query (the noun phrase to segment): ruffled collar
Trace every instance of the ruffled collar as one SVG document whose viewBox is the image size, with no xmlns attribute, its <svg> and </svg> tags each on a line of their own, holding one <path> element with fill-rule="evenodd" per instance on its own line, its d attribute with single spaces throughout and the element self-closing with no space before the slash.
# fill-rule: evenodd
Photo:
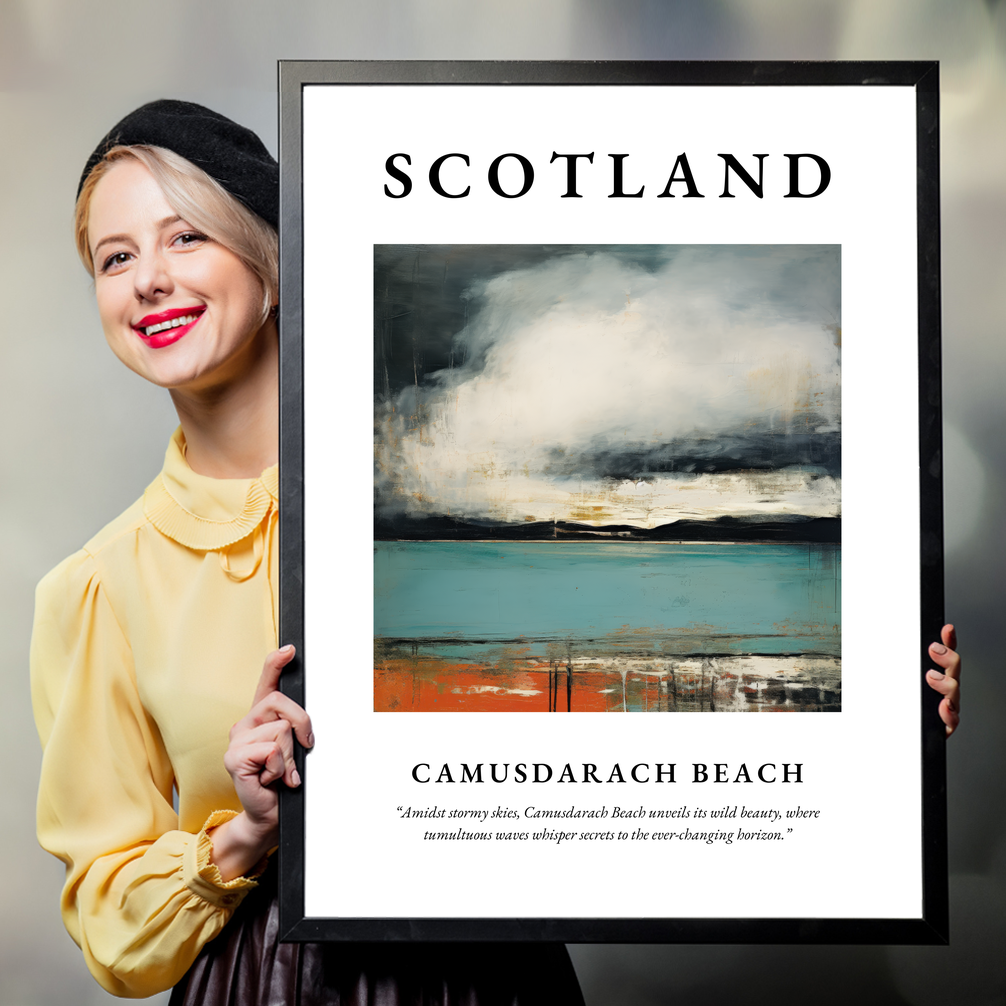
<svg viewBox="0 0 1006 1006">
<path fill-rule="evenodd" d="M 184 438 L 180 426 L 171 437 L 162 471 L 146 490 L 143 499 L 145 517 L 161 532 L 186 547 L 201 551 L 212 551 L 226 548 L 251 534 L 260 524 L 271 508 L 275 509 L 278 502 L 278 465 L 267 468 L 258 479 L 217 479 L 197 474 L 187 464 L 184 454 Z"/>
</svg>

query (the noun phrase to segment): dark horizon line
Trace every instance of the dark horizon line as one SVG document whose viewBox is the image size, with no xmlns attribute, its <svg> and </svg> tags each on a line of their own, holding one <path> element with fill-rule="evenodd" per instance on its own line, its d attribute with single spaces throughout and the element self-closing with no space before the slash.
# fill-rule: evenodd
<svg viewBox="0 0 1006 1006">
<path fill-rule="evenodd" d="M 388 648 L 399 648 L 416 644 L 424 646 L 506 646 L 553 642 L 570 643 L 570 637 L 543 637 L 529 636 L 510 639 L 460 639 L 453 637 L 395 637 L 374 635 L 374 642 Z M 701 659 L 750 657 L 815 657 L 840 659 L 840 655 L 826 650 L 812 649 L 772 651 L 753 650 L 665 652 L 656 655 L 652 650 L 635 650 L 618 651 L 620 656 L 630 656 L 637 652 L 641 657 L 675 659 L 692 658 Z M 606 645 L 609 650 L 613 644 L 602 638 L 581 639 L 575 638 L 571 641 L 581 647 L 587 644 Z M 554 659 L 563 662 L 573 659 L 571 653 Z M 769 634 L 764 638 L 777 638 L 779 634 Z M 590 655 L 579 651 L 577 657 Z"/>
<path fill-rule="evenodd" d="M 374 517 L 374 541 L 487 541 L 491 540 L 540 541 L 572 540 L 619 541 L 748 542 L 783 542 L 825 544 L 841 542 L 841 517 L 793 517 L 769 520 L 748 520 L 724 516 L 709 521 L 685 519 L 648 529 L 625 525 L 594 526 L 568 521 L 552 521 L 484 523 L 464 521 L 444 515 L 424 518 L 399 517 L 394 519 Z"/>
</svg>

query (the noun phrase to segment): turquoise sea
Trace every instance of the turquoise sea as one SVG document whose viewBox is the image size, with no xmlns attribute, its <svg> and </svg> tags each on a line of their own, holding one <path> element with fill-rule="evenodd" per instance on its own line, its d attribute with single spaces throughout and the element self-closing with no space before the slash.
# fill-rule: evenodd
<svg viewBox="0 0 1006 1006">
<path fill-rule="evenodd" d="M 839 657 L 841 632 L 840 545 L 795 543 L 548 542 L 426 542 L 376 542 L 374 550 L 374 636 L 394 647 L 411 644 L 415 651 L 471 659 L 476 651 L 512 643 L 561 642 L 574 651 L 597 653 L 792 654 L 804 652 Z"/>
</svg>

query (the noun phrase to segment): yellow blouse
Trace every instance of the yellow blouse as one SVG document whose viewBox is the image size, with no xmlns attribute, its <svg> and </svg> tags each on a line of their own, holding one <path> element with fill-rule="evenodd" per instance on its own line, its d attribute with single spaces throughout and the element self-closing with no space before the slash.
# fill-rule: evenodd
<svg viewBox="0 0 1006 1006">
<path fill-rule="evenodd" d="M 31 654 L 32 693 L 36 722 L 44 750 L 37 814 L 39 843 L 67 865 L 61 902 L 64 921 L 98 983 L 117 996 L 145 997 L 171 987 L 183 976 L 204 944 L 217 935 L 255 881 L 243 877 L 225 883 L 209 858 L 211 846 L 205 831 L 241 810 L 223 761 L 230 727 L 248 712 L 265 655 L 276 646 L 278 585 L 277 526 L 278 468 L 272 467 L 255 480 L 218 480 L 194 474 L 184 459 L 184 440 L 179 429 L 170 442 L 163 469 L 138 502 L 45 577 L 38 586 Z"/>
</svg>

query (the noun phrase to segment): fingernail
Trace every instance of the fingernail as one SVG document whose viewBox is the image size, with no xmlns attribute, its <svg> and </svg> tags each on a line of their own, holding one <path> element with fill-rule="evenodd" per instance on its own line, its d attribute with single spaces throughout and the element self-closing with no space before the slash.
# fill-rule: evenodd
<svg viewBox="0 0 1006 1006">
<path fill-rule="evenodd" d="M 310 732 L 307 737 L 306 742 L 306 747 L 313 747 L 315 743 L 315 738 L 313 732 Z"/>
<path fill-rule="evenodd" d="M 930 647 L 931 651 L 938 654 L 944 654 L 948 652 L 946 647 L 940 643 L 933 643 Z"/>
<path fill-rule="evenodd" d="M 299 773 L 296 768 L 292 772 L 291 777 L 292 783 L 294 787 L 299 787 L 301 784 L 301 779 Z"/>
<path fill-rule="evenodd" d="M 280 653 L 285 655 L 292 652 L 294 650 L 294 646 L 291 644 L 287 644 L 280 649 Z"/>
<path fill-rule="evenodd" d="M 944 674 L 934 669 L 928 670 L 928 675 L 935 680 L 942 680 L 945 676 Z"/>
</svg>

